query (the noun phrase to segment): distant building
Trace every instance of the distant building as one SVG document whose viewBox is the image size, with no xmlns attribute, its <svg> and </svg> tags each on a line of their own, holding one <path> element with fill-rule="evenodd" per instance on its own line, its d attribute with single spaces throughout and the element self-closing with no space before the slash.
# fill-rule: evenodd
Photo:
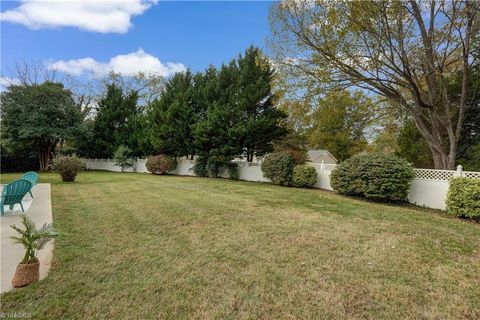
<svg viewBox="0 0 480 320">
<path fill-rule="evenodd" d="M 321 150 L 308 150 L 307 153 L 308 161 L 312 163 L 316 163 L 333 164 L 337 164 L 337 159 L 327 150 L 319 149 Z"/>
</svg>

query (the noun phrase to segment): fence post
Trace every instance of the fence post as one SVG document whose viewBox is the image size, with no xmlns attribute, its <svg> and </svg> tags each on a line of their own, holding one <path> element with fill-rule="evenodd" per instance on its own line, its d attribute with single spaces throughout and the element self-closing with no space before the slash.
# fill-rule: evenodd
<svg viewBox="0 0 480 320">
<path fill-rule="evenodd" d="M 462 165 L 458 165 L 456 171 L 454 175 L 456 176 L 454 177 L 462 177 L 463 169 Z"/>
</svg>

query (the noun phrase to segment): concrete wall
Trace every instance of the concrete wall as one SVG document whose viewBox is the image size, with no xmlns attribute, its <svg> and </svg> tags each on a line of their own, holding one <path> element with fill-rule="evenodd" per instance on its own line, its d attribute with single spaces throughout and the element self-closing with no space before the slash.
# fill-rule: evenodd
<svg viewBox="0 0 480 320">
<path fill-rule="evenodd" d="M 449 186 L 449 179 L 456 176 L 466 176 L 472 178 L 480 178 L 480 172 L 463 172 L 460 167 L 458 171 L 448 170 L 415 169 L 415 178 L 412 183 L 409 191 L 408 198 L 410 203 L 426 207 L 445 210 L 446 207 L 445 202 Z M 269 182 L 263 175 L 260 162 L 249 163 L 242 161 L 233 161 L 238 164 L 239 176 L 240 180 L 263 182 Z M 307 163 L 317 169 L 317 182 L 313 187 L 329 190 L 333 190 L 330 184 L 330 174 L 337 165 L 331 164 L 327 164 Z M 121 172 L 120 168 L 114 165 L 113 159 L 86 159 L 87 170 L 103 170 Z M 180 159 L 177 164 L 177 168 L 169 173 L 179 175 L 195 176 L 193 169 L 196 160 Z M 147 172 L 145 165 L 146 159 L 137 159 L 136 165 L 127 172 Z M 220 174 L 221 177 L 228 178 L 228 170 L 223 170 Z"/>
</svg>

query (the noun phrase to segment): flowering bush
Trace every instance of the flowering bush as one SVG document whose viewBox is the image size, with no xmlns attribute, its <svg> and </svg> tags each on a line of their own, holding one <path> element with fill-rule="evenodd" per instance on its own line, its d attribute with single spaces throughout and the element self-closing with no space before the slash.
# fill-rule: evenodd
<svg viewBox="0 0 480 320">
<path fill-rule="evenodd" d="M 53 161 L 53 169 L 60 174 L 64 182 L 74 182 L 75 179 L 79 171 L 85 169 L 85 162 L 81 159 L 74 155 L 70 156 L 60 156 L 56 157 Z"/>
<path fill-rule="evenodd" d="M 173 158 L 169 156 L 165 155 L 156 155 L 158 156 L 154 156 L 148 157 L 148 158 L 145 165 L 146 165 L 147 170 L 153 174 L 161 175 L 173 170 L 176 168 L 176 160 Z"/>
</svg>

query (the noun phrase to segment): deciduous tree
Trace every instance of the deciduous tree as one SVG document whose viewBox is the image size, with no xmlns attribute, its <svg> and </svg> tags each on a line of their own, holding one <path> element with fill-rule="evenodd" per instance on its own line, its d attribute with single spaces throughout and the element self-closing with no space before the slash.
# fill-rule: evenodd
<svg viewBox="0 0 480 320">
<path fill-rule="evenodd" d="M 8 140 L 14 149 L 18 146 L 27 146 L 32 150 L 37 150 L 41 170 L 47 170 L 57 145 L 69 137 L 73 137 L 82 120 L 82 107 L 74 102 L 71 91 L 65 89 L 62 83 L 43 82 L 45 83 L 29 85 L 25 84 L 9 86 L 8 90 L 1 94 L 2 139 Z"/>
<path fill-rule="evenodd" d="M 272 45 L 278 61 L 311 84 L 326 89 L 355 86 L 382 96 L 394 102 L 408 113 L 427 142 L 436 168 L 449 169 L 454 168 L 457 149 L 465 116 L 468 77 L 473 60 L 472 53 L 472 38 L 479 30 L 479 2 L 473 1 L 334 1 L 315 1 L 301 0 L 280 2 L 273 7 L 270 18 L 273 34 Z M 459 99 L 452 100 L 448 84 L 450 76 L 458 71 L 461 75 Z"/>
<path fill-rule="evenodd" d="M 312 126 L 307 132 L 308 141 L 311 146 L 315 148 L 326 149 L 330 152 L 338 159 L 342 161 L 364 150 L 367 146 L 367 141 L 365 137 L 365 130 L 372 120 L 374 111 L 372 100 L 365 96 L 360 92 L 351 93 L 347 91 L 329 92 L 325 97 L 321 99 L 317 107 L 312 116 Z"/>
</svg>

